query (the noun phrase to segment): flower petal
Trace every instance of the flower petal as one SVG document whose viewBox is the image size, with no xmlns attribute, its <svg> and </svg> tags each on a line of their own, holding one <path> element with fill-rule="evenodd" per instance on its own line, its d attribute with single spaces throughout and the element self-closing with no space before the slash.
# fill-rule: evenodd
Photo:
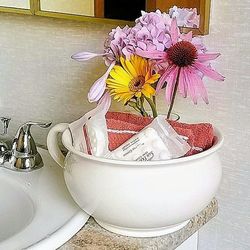
<svg viewBox="0 0 250 250">
<path fill-rule="evenodd" d="M 140 98 L 142 93 L 143 92 L 139 91 L 137 93 L 136 91 L 134 95 L 138 98 Z"/>
<path fill-rule="evenodd" d="M 121 81 L 121 79 L 117 79 L 109 78 L 106 80 L 106 84 L 107 82 L 108 86 L 113 85 L 119 87 L 127 87 L 128 85 L 126 81 Z"/>
<path fill-rule="evenodd" d="M 142 87 L 142 92 L 146 97 L 150 98 L 152 94 L 153 96 L 155 93 L 155 89 L 150 86 L 151 85 L 145 84 L 143 88 Z"/>
<path fill-rule="evenodd" d="M 88 98 L 89 102 L 95 102 L 99 100 L 102 96 L 105 90 L 106 86 L 106 81 L 111 70 L 115 64 L 115 62 L 113 62 L 109 67 L 104 75 L 97 80 L 95 82 L 90 89 L 89 93 L 88 94 Z"/>
<path fill-rule="evenodd" d="M 102 106 L 102 109 L 106 111 L 107 112 L 110 107 L 111 103 L 111 97 L 109 93 L 107 91 L 101 98 L 98 102 L 98 106 Z"/>
<path fill-rule="evenodd" d="M 197 59 L 201 62 L 203 62 L 213 60 L 220 56 L 220 53 L 202 53 L 204 54 L 199 54 Z"/>
<path fill-rule="evenodd" d="M 193 78 L 196 85 L 197 92 L 198 92 L 206 104 L 210 104 L 209 103 L 208 97 L 206 89 L 202 80 L 197 74 L 193 74 Z"/>
<path fill-rule="evenodd" d="M 184 41 L 188 41 L 191 42 L 192 40 L 193 35 L 192 31 L 190 31 L 186 34 L 182 34 L 181 37 Z"/>
<path fill-rule="evenodd" d="M 225 77 L 220 74 L 216 71 L 210 68 L 209 68 L 203 64 L 196 61 L 194 65 L 194 67 L 200 71 L 205 75 L 206 75 L 206 76 L 218 81 L 224 81 Z"/>
<path fill-rule="evenodd" d="M 178 37 L 179 33 L 178 31 L 179 29 L 177 25 L 177 21 L 176 18 L 173 18 L 171 24 L 170 28 L 170 32 L 172 43 L 173 44 L 177 43 L 178 41 Z"/>
<path fill-rule="evenodd" d="M 157 84 L 156 89 L 156 93 L 160 93 L 159 92 L 162 88 L 164 84 L 165 83 L 168 76 L 171 72 L 171 71 L 175 69 L 176 66 L 170 66 L 170 68 L 169 66 L 165 72 L 164 72 Z"/>
<path fill-rule="evenodd" d="M 107 54 L 105 53 L 100 53 L 102 54 L 87 52 L 80 52 L 78 53 L 77 53 L 71 56 L 72 59 L 79 61 L 85 61 L 98 56 L 103 56 Z"/>
<path fill-rule="evenodd" d="M 198 100 L 195 87 L 195 79 L 193 77 L 194 74 L 191 74 L 190 71 L 189 67 L 185 67 L 184 69 L 183 67 L 183 72 L 185 79 L 185 81 L 187 85 L 187 91 L 192 100 L 193 100 L 194 104 L 197 104 L 197 98 Z"/>
<path fill-rule="evenodd" d="M 185 98 L 187 97 L 187 85 L 185 81 L 184 73 L 183 72 L 183 68 L 180 68 L 179 82 L 178 89 L 181 95 Z"/>
<path fill-rule="evenodd" d="M 130 75 L 132 74 L 127 73 L 127 71 L 122 67 L 118 65 L 115 65 L 111 71 L 110 74 L 111 77 L 115 79 L 121 79 L 125 82 L 129 81 L 134 78 Z"/>
<path fill-rule="evenodd" d="M 125 59 L 125 61 L 121 56 L 120 60 L 124 69 L 126 70 L 128 74 L 129 74 L 133 77 L 137 77 L 138 75 L 134 66 L 130 61 L 130 60 Z"/>
<path fill-rule="evenodd" d="M 155 74 L 153 75 L 148 79 L 145 78 L 146 81 L 144 82 L 150 84 L 156 83 L 155 82 L 160 78 L 160 74 Z"/>
<path fill-rule="evenodd" d="M 148 51 L 144 51 L 140 49 L 136 49 L 136 51 L 135 51 L 137 55 L 145 58 L 154 59 L 165 59 L 166 57 L 166 52 L 154 50 Z"/>
</svg>

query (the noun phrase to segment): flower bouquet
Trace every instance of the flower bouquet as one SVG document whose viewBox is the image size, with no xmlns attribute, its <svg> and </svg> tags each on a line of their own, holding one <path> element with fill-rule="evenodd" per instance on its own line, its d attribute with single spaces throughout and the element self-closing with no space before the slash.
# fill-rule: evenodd
<svg viewBox="0 0 250 250">
<path fill-rule="evenodd" d="M 188 124 L 171 121 L 166 122 L 166 117 L 157 116 L 156 99 L 160 91 L 165 91 L 166 100 L 169 105 L 168 114 L 169 118 L 178 91 L 184 97 L 190 97 L 196 105 L 199 96 L 208 104 L 208 97 L 202 78 L 206 76 L 218 81 L 223 81 L 224 77 L 211 68 L 210 62 L 218 57 L 219 53 L 211 53 L 207 51 L 200 37 L 193 37 L 192 32 L 183 34 L 178 27 L 178 19 L 158 10 L 152 13 L 142 12 L 142 16 L 136 20 L 134 27 L 114 28 L 105 42 L 104 51 L 100 54 L 84 52 L 73 55 L 74 60 L 83 61 L 98 56 L 102 56 L 108 68 L 105 74 L 94 83 L 89 92 L 88 96 L 89 102 L 98 102 L 98 106 L 79 119 L 70 124 L 64 123 L 59 124 L 52 128 L 48 136 L 48 149 L 52 156 L 64 169 L 64 177 L 69 191 L 76 202 L 84 211 L 92 216 L 103 227 L 112 232 L 124 235 L 138 237 L 147 237 L 158 236 L 178 230 L 186 225 L 190 219 L 207 206 L 213 198 L 219 186 L 221 178 L 221 165 L 217 151 L 221 146 L 224 139 L 215 127 L 214 132 L 211 124 Z M 133 114 L 116 112 L 107 112 L 112 98 L 130 106 L 143 116 L 138 116 Z M 58 135 L 62 132 L 62 143 L 69 152 L 66 159 L 58 148 Z M 145 102 L 151 107 L 153 117 L 149 117 L 149 113 L 145 110 Z"/>
<path fill-rule="evenodd" d="M 122 28 L 118 27 L 112 30 L 109 35 L 104 44 L 104 51 L 101 53 L 80 52 L 71 57 L 78 61 L 84 61 L 97 56 L 102 56 L 108 68 L 105 74 L 96 81 L 91 88 L 88 95 L 89 102 L 97 102 L 103 98 L 104 94 L 112 96 L 116 101 L 123 102 L 124 105 L 128 105 L 144 116 L 149 116 L 145 109 L 145 102 L 147 102 L 152 110 L 153 117 L 157 117 L 156 98 L 159 93 L 164 90 L 167 104 L 169 105 L 167 117 L 169 118 L 173 107 L 177 92 L 184 98 L 189 96 L 196 105 L 200 96 L 204 102 L 208 104 L 208 97 L 206 89 L 203 82 L 203 77 L 206 76 L 217 81 L 223 81 L 224 77 L 212 68 L 210 62 L 218 57 L 219 53 L 208 52 L 202 41 L 202 37 L 193 36 L 192 31 L 186 34 L 182 33 L 177 23 L 184 24 L 183 19 L 177 20 L 182 15 L 173 14 L 174 8 L 172 8 L 172 15 L 159 11 L 148 13 L 142 11 L 142 16 L 135 20 L 135 25 L 132 27 L 126 26 Z M 193 26 L 197 26 L 197 19 L 193 18 L 189 20 L 189 26 L 193 21 Z M 193 14 L 197 16 L 195 10 Z"/>
</svg>

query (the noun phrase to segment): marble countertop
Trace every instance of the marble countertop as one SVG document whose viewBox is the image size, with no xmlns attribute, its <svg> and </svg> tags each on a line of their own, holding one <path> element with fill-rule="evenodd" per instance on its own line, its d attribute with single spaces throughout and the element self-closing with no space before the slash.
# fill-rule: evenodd
<svg viewBox="0 0 250 250">
<path fill-rule="evenodd" d="M 112 233 L 104 229 L 95 222 L 93 218 L 90 218 L 83 228 L 73 237 L 61 247 L 58 249 L 63 250 L 77 250 L 81 249 L 92 250 L 143 250 L 164 249 L 171 250 L 176 248 L 184 242 L 188 238 L 197 231 L 210 220 L 218 213 L 218 204 L 216 199 L 214 198 L 208 206 L 202 211 L 197 215 L 191 219 L 187 225 L 181 229 L 173 233 L 166 235 L 158 237 L 146 238 L 136 238 L 123 236 Z"/>
</svg>

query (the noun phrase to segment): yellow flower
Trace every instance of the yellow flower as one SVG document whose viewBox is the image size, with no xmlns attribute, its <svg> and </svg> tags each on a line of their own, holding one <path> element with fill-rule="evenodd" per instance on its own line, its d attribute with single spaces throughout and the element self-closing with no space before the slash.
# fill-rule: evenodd
<svg viewBox="0 0 250 250">
<path fill-rule="evenodd" d="M 115 65 L 111 71 L 109 77 L 106 82 L 107 82 L 107 87 L 112 96 L 113 94 L 115 100 L 124 102 L 124 104 L 134 97 L 140 98 L 143 95 L 149 98 L 153 95 L 155 95 L 155 89 L 151 85 L 159 79 L 160 75 L 158 74 L 152 74 L 152 68 L 150 64 L 147 59 L 140 57 L 136 55 L 130 56 L 130 60 L 127 60 L 122 57 L 120 59 L 121 65 Z"/>
</svg>

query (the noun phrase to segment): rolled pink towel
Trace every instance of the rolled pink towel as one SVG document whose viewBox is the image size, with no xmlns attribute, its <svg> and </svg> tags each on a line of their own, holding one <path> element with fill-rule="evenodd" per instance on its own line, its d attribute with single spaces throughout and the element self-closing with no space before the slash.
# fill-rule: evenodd
<svg viewBox="0 0 250 250">
<path fill-rule="evenodd" d="M 107 112 L 106 117 L 109 140 L 109 148 L 111 151 L 115 149 L 132 137 L 136 133 L 143 129 L 146 126 L 150 124 L 153 119 L 149 117 L 144 117 L 133 114 L 128 113 L 116 112 Z M 193 148 L 186 155 L 192 155 L 207 149 L 211 147 L 213 143 L 214 134 L 212 125 L 208 123 L 190 124 L 183 123 L 174 121 L 168 121 L 178 134 L 186 138 L 188 143 Z"/>
</svg>

